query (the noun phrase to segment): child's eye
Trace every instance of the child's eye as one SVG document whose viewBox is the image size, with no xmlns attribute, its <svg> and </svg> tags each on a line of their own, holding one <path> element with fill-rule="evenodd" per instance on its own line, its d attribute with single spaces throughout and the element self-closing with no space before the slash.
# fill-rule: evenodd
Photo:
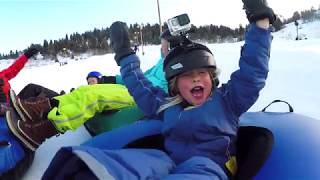
<svg viewBox="0 0 320 180">
<path fill-rule="evenodd" d="M 181 74 L 182 77 L 186 77 L 191 75 L 191 73 L 186 73 L 188 72 Z"/>
<path fill-rule="evenodd" d="M 204 74 L 208 71 L 204 70 L 203 71 L 199 71 L 199 74 Z"/>
</svg>

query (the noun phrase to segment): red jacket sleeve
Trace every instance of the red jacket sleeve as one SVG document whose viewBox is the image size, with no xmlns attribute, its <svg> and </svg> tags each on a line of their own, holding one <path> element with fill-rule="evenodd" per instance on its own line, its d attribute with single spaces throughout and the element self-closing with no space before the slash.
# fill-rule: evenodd
<svg viewBox="0 0 320 180">
<path fill-rule="evenodd" d="M 13 64 L 6 69 L 2 71 L 3 76 L 8 80 L 10 80 L 16 76 L 21 70 L 25 65 L 27 63 L 28 59 L 25 55 L 21 55 Z"/>
</svg>

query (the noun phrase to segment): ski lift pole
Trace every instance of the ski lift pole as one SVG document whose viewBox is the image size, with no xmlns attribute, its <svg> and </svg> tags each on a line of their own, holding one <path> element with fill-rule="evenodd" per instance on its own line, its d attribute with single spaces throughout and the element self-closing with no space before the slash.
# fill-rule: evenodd
<svg viewBox="0 0 320 180">
<path fill-rule="evenodd" d="M 294 24 L 295 24 L 296 28 L 296 40 L 299 40 L 298 31 L 298 26 L 299 24 L 297 20 L 296 20 Z"/>
<path fill-rule="evenodd" d="M 141 45 L 142 55 L 144 55 L 144 50 L 143 45 L 144 47 L 143 40 L 142 30 L 143 28 L 143 23 L 141 23 L 140 30 L 140 37 Z"/>
<path fill-rule="evenodd" d="M 160 11 L 159 0 L 157 0 L 158 14 L 159 21 L 160 31 L 160 35 L 162 32 L 162 27 L 161 18 Z"/>
</svg>

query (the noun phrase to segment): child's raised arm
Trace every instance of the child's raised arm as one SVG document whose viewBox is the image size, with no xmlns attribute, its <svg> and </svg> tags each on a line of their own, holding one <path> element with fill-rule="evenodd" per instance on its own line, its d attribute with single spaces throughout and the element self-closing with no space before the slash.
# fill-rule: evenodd
<svg viewBox="0 0 320 180">
<path fill-rule="evenodd" d="M 130 46 L 130 42 L 129 37 L 128 28 L 125 23 L 117 21 L 113 23 L 110 28 L 111 34 L 110 32 L 111 47 L 115 53 L 115 59 L 118 65 L 121 66 L 120 70 L 122 78 L 124 83 L 128 89 L 130 94 L 134 99 L 136 103 L 143 112 L 148 116 L 155 116 L 160 105 L 164 100 L 167 94 L 161 89 L 153 86 L 151 82 L 146 78 L 141 70 L 140 66 L 140 62 L 138 56 L 134 55 L 135 53 Z"/>
<path fill-rule="evenodd" d="M 254 104 L 258 97 L 261 89 L 265 86 L 265 82 L 268 74 L 269 69 L 268 65 L 270 56 L 271 39 L 271 31 L 269 27 L 276 19 L 273 10 L 267 6 L 266 1 L 258 0 L 243 0 L 245 12 L 250 23 L 250 25 L 245 37 L 245 43 L 241 51 L 241 57 L 239 63 L 240 69 L 233 73 L 230 80 L 226 86 L 224 86 L 225 92 L 228 92 L 226 98 L 234 112 L 239 116 L 244 112 L 245 112 Z"/>
</svg>

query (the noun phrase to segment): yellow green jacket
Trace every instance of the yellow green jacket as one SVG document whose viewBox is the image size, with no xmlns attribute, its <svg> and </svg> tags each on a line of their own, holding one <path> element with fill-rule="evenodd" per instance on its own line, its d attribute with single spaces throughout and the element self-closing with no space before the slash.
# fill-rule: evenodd
<svg viewBox="0 0 320 180">
<path fill-rule="evenodd" d="M 97 84 L 95 85 L 89 85 L 81 86 L 70 93 L 60 96 L 53 97 L 60 102 L 59 103 L 58 107 L 54 107 L 48 114 L 48 118 L 55 125 L 56 129 L 62 133 L 68 130 L 75 130 L 85 122 L 91 118 L 97 113 L 101 112 L 105 110 L 114 110 L 132 106 L 136 105 L 133 99 L 128 92 L 126 87 L 122 85 L 116 84 Z"/>
</svg>

